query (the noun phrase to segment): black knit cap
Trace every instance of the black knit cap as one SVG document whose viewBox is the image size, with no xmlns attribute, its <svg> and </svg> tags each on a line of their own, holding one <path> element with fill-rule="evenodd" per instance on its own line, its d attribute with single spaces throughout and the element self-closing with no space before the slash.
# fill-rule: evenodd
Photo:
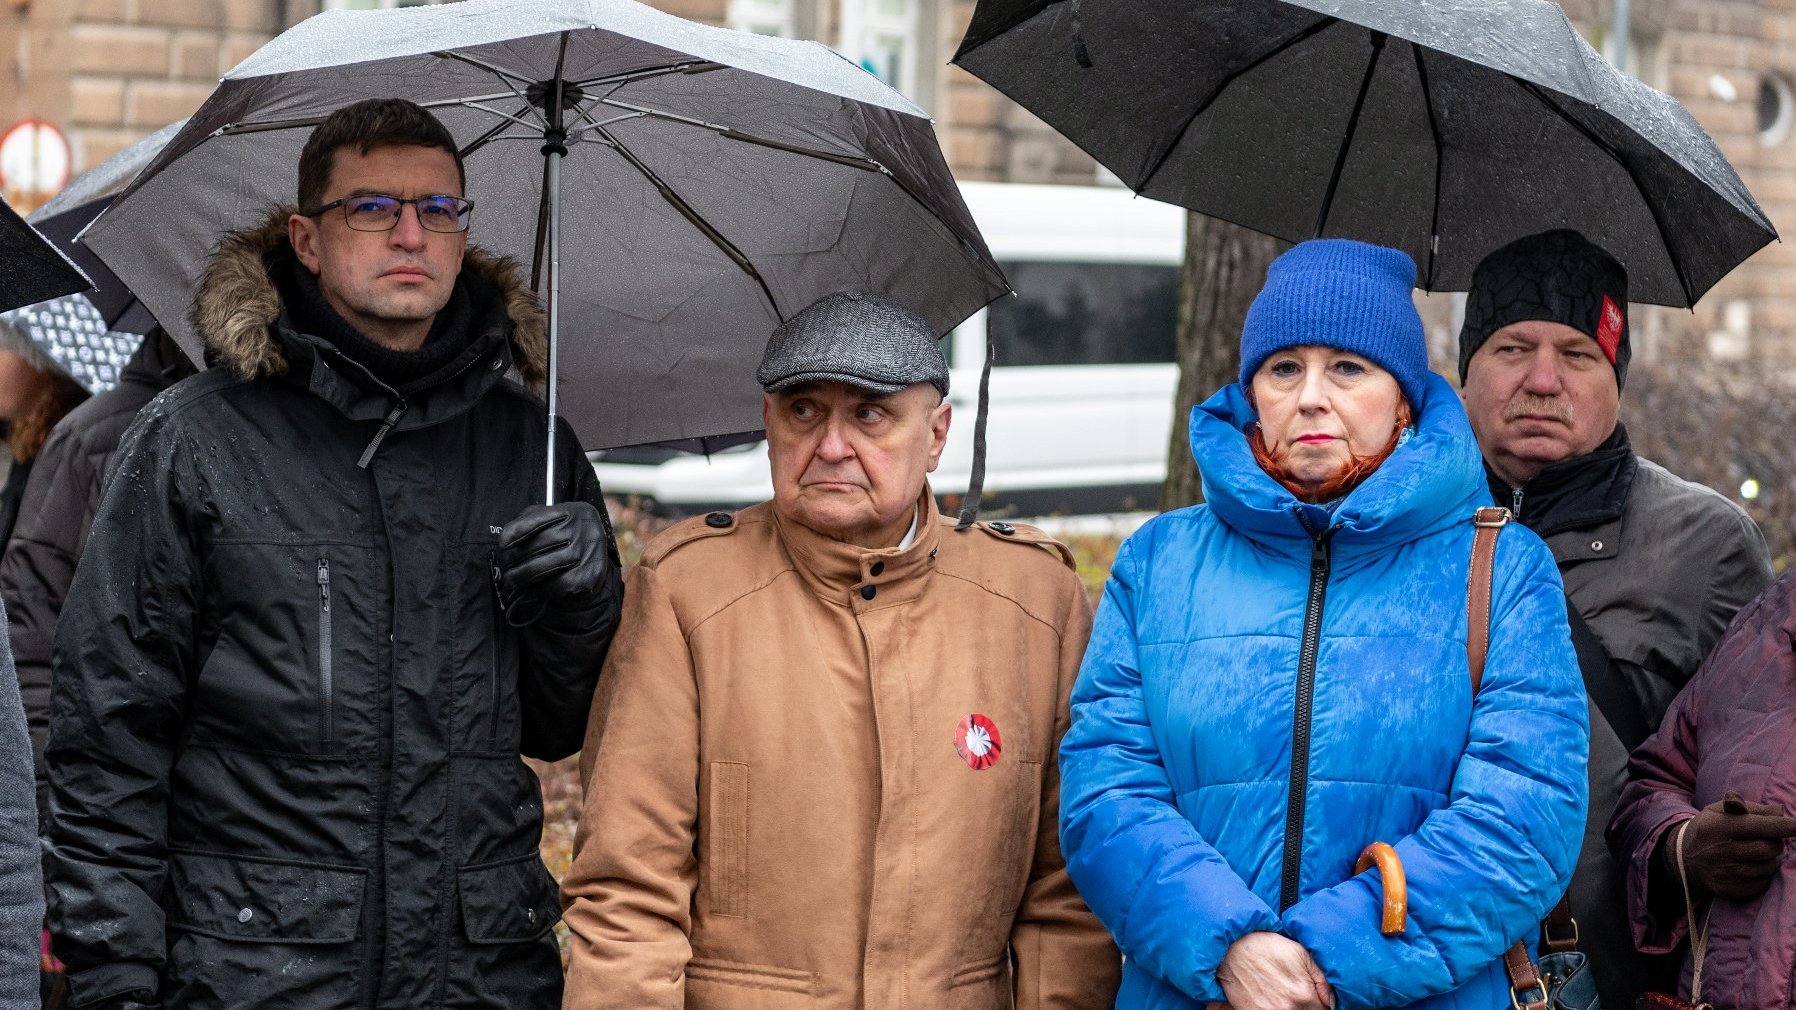
<svg viewBox="0 0 1796 1010">
<path fill-rule="evenodd" d="M 1575 230 L 1559 229 L 1521 238 L 1489 254 L 1475 269 L 1459 341 L 1459 377 L 1464 383 L 1471 358 L 1489 337 L 1499 329 L 1518 322 L 1539 320 L 1565 324 L 1593 338 L 1615 370 L 1618 387 L 1624 385 L 1630 354 L 1626 271 L 1615 258 Z"/>
</svg>

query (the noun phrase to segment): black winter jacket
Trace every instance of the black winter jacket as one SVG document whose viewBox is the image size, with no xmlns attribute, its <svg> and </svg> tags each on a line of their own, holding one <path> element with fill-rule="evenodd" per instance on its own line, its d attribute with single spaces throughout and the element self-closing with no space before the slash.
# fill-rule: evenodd
<svg viewBox="0 0 1796 1010">
<path fill-rule="evenodd" d="M 4 597 L 14 657 L 29 728 L 37 781 L 39 819 L 47 824 L 47 779 L 43 760 L 48 734 L 52 651 L 57 620 L 82 551 L 100 496 L 101 482 L 123 434 L 140 409 L 170 384 L 195 372 L 192 364 L 167 335 L 158 330 L 143 342 L 122 371 L 117 384 L 80 404 L 57 424 L 38 455 L 23 493 L 19 520 L 0 560 L 0 591 Z"/>
<path fill-rule="evenodd" d="M 539 311 L 513 265 L 470 250 L 461 275 L 473 300 L 472 339 L 452 373 L 403 400 L 324 340 L 292 330 L 263 259 L 285 236 L 284 214 L 225 241 L 209 267 L 193 313 L 215 367 L 159 395 L 127 433 L 57 631 L 50 749 L 52 815 L 47 862 L 52 924 L 78 1006 L 140 988 L 174 1008 L 557 1008 L 562 974 L 551 927 L 559 916 L 556 885 L 537 855 L 542 820 L 539 782 L 518 754 L 555 760 L 577 750 L 623 592 L 617 576 L 584 605 L 552 607 L 535 625 L 513 630 L 499 612 L 490 569 L 498 530 L 540 495 L 546 442 L 541 401 L 504 377 L 514 363 L 527 383 L 540 381 L 547 350 Z M 592 469 L 565 424 L 559 433 L 558 496 L 604 507 Z"/>
</svg>

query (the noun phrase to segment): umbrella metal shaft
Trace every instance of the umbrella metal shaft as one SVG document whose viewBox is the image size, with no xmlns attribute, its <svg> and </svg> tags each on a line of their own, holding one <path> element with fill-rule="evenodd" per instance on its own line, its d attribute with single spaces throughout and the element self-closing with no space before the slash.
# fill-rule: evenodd
<svg viewBox="0 0 1796 1010">
<path fill-rule="evenodd" d="M 560 311 L 559 280 L 560 221 L 561 199 L 560 186 L 561 164 L 565 149 L 556 144 L 545 147 L 545 185 L 547 192 L 547 246 L 546 261 L 548 365 L 546 383 L 547 417 L 545 505 L 554 505 L 556 498 L 556 447 L 558 400 L 558 335 Z"/>
</svg>

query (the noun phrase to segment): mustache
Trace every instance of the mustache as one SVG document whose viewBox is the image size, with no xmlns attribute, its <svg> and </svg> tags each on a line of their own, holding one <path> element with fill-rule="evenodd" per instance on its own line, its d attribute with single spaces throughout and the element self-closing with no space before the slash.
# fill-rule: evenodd
<svg viewBox="0 0 1796 1010">
<path fill-rule="evenodd" d="M 1502 419 L 1507 422 L 1526 416 L 1546 417 L 1567 424 L 1571 423 L 1573 410 L 1571 402 L 1563 397 L 1546 397 L 1522 393 L 1506 404 L 1503 410 Z"/>
</svg>

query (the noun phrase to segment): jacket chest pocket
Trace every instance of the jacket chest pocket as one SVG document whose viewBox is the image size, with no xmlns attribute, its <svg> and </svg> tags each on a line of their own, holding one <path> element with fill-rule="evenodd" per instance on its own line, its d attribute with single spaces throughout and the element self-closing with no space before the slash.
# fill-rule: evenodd
<svg viewBox="0 0 1796 1010">
<path fill-rule="evenodd" d="M 376 627 L 386 609 L 370 600 L 370 574 L 381 569 L 371 549 L 348 543 L 277 544 L 226 543 L 213 546 L 208 576 L 216 624 L 198 676 L 202 690 L 194 692 L 193 735 L 199 743 L 222 743 L 253 750 L 335 754 L 371 738 L 378 670 L 382 660 Z"/>
<path fill-rule="evenodd" d="M 519 751 L 521 731 L 517 689 L 521 667 L 519 634 L 507 621 L 493 586 L 493 540 L 458 542 L 445 552 L 440 581 L 444 598 L 452 604 L 445 616 L 442 653 L 453 693 L 454 748 L 465 753 L 514 755 Z"/>
</svg>

